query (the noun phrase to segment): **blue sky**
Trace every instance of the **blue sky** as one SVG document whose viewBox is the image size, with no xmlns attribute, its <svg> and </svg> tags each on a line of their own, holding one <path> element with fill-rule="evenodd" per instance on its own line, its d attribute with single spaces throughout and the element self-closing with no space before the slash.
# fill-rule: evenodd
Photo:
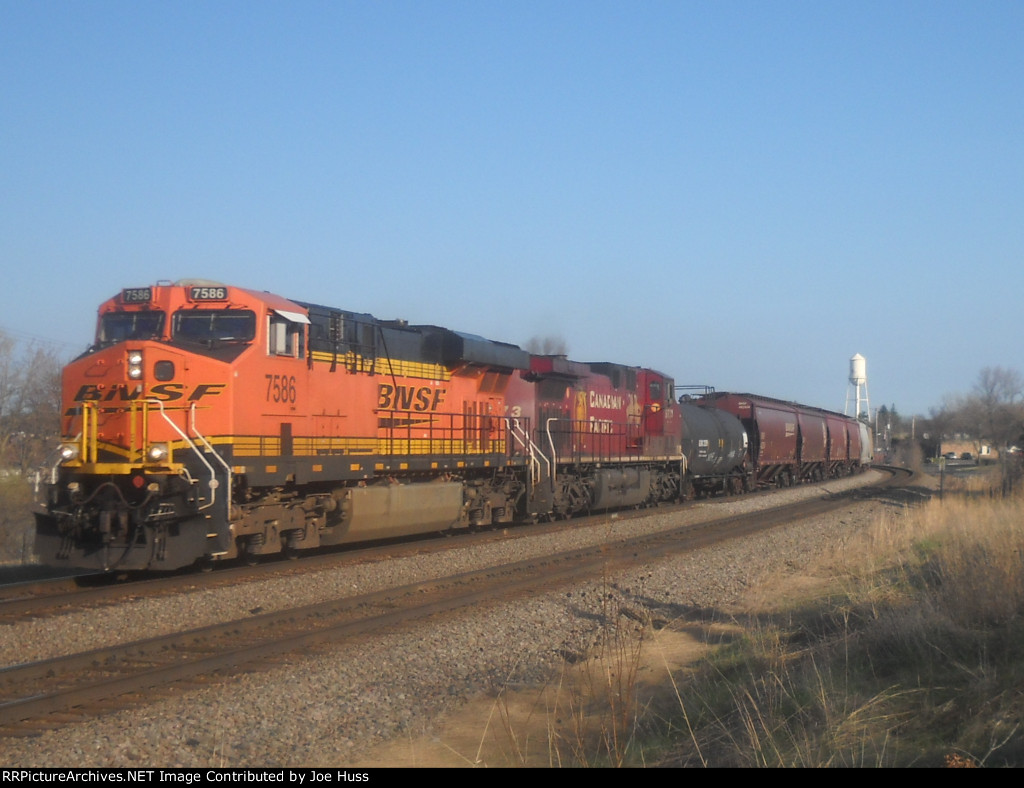
<svg viewBox="0 0 1024 788">
<path fill-rule="evenodd" d="M 1024 280 L 1024 3 L 997 1 L 647 1 L 285 2 L 0 0 L 0 253 L 7 285 L 0 290 L 0 327 L 19 338 L 51 341 L 70 355 L 88 345 L 97 304 L 126 287 L 197 276 L 391 318 L 437 324 L 523 345 L 532 337 L 559 337 L 575 359 L 653 366 L 685 384 L 709 384 L 843 410 L 851 355 L 865 355 L 871 404 L 924 415 L 947 395 L 968 392 L 982 367 L 1000 365 L 1024 372 L 1021 304 Z"/>
</svg>

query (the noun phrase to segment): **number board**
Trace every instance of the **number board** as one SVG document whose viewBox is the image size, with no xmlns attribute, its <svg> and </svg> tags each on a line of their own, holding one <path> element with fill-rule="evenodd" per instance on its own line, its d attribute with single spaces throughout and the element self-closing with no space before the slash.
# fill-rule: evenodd
<svg viewBox="0 0 1024 788">
<path fill-rule="evenodd" d="M 127 288 L 122 290 L 121 298 L 122 304 L 149 303 L 152 299 L 152 288 L 147 287 L 145 288 Z"/>
<path fill-rule="evenodd" d="M 215 301 L 226 300 L 228 296 L 227 287 L 223 286 L 189 286 L 188 291 L 188 296 L 191 301 Z"/>
</svg>

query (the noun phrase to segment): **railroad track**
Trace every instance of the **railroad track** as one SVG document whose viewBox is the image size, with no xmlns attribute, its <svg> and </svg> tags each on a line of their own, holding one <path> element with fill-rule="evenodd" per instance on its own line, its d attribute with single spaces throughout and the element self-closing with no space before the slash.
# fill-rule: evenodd
<svg viewBox="0 0 1024 788">
<path fill-rule="evenodd" d="M 0 736 L 26 735 L 145 700 L 161 686 L 175 692 L 184 683 L 215 680 L 242 670 L 253 670 L 283 655 L 306 651 L 328 642 L 340 642 L 469 607 L 474 608 L 526 594 L 536 594 L 650 562 L 669 554 L 694 550 L 728 539 L 740 538 L 799 519 L 826 514 L 867 496 L 891 496 L 909 477 L 894 468 L 889 482 L 833 496 L 710 521 L 591 547 L 287 610 L 253 615 L 241 620 L 6 668 L 0 672 Z"/>
<path fill-rule="evenodd" d="M 227 564 L 217 567 L 213 572 L 183 571 L 163 576 L 140 573 L 125 575 L 92 575 L 85 577 L 62 577 L 0 586 L 0 625 L 31 619 L 45 618 L 83 609 L 115 604 L 131 599 L 182 593 L 200 588 L 208 589 L 327 569 L 349 564 L 460 548 L 477 541 L 507 538 L 493 528 L 474 532 L 461 532 L 447 539 L 448 534 L 410 539 L 372 546 L 325 548 L 294 561 L 273 557 L 253 566 Z M 567 527 L 564 523 L 511 529 L 518 535 L 536 535 Z M 582 517 L 574 523 L 586 522 Z"/>
<path fill-rule="evenodd" d="M 612 516 L 620 520 L 649 516 L 652 512 L 663 513 L 692 506 L 693 501 L 650 509 L 630 510 L 577 517 L 569 521 L 465 531 L 355 547 L 327 548 L 304 555 L 297 562 L 274 556 L 256 565 L 226 564 L 209 573 L 187 570 L 161 576 L 138 572 L 127 574 L 98 574 L 56 577 L 0 586 L 0 626 L 23 620 L 45 618 L 82 610 L 121 603 L 129 599 L 176 594 L 202 588 L 213 588 L 332 568 L 357 562 L 367 562 L 460 548 L 476 543 L 512 538 L 536 536 L 605 521 Z M 759 491 L 743 497 L 770 496 L 775 491 Z M 706 501 L 724 502 L 736 499 L 727 496 Z"/>
</svg>

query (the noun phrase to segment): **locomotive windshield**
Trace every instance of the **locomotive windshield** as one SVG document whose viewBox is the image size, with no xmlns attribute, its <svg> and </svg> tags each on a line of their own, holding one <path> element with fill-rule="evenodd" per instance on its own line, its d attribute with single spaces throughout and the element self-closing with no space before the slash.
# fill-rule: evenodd
<svg viewBox="0 0 1024 788">
<path fill-rule="evenodd" d="M 98 340 L 102 344 L 108 344 L 128 340 L 138 340 L 157 339 L 162 337 L 166 314 L 162 311 L 135 311 L 133 312 L 114 312 L 105 314 L 101 317 Z"/>
<path fill-rule="evenodd" d="M 248 310 L 188 310 L 175 313 L 173 323 L 173 336 L 175 340 L 207 345 L 230 342 L 251 342 L 255 336 L 255 313 Z"/>
</svg>

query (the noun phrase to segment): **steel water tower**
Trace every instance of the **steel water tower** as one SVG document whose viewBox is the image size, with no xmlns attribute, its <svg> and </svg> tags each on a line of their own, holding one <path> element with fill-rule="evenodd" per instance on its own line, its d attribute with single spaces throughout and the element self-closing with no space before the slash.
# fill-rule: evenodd
<svg viewBox="0 0 1024 788">
<path fill-rule="evenodd" d="M 866 360 L 862 355 L 856 354 L 850 360 L 850 366 L 849 385 L 847 390 L 846 405 L 843 413 L 848 416 L 851 397 L 855 400 L 856 406 L 854 416 L 859 419 L 861 415 L 869 416 L 870 408 L 867 385 Z"/>
</svg>

